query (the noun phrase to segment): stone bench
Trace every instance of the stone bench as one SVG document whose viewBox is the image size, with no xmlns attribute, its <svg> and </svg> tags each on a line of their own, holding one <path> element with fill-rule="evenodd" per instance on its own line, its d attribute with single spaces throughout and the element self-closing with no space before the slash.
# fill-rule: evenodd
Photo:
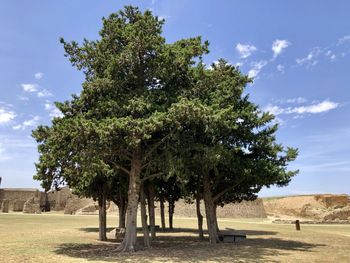
<svg viewBox="0 0 350 263">
<path fill-rule="evenodd" d="M 159 225 L 155 225 L 155 230 L 158 231 L 159 231 L 160 227 Z M 148 227 L 149 231 L 151 228 L 151 227 L 149 224 Z"/>
<path fill-rule="evenodd" d="M 229 233 L 219 233 L 219 240 L 225 243 L 233 243 L 244 240 L 246 239 L 246 235 L 241 234 Z"/>
</svg>

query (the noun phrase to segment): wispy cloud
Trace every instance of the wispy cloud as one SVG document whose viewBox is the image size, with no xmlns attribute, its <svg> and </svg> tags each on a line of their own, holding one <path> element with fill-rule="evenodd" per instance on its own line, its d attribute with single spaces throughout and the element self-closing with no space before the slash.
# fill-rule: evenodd
<svg viewBox="0 0 350 263">
<path fill-rule="evenodd" d="M 39 122 L 40 118 L 39 116 L 34 116 L 33 118 L 23 121 L 23 123 L 21 124 L 16 125 L 12 127 L 15 130 L 24 130 L 29 127 L 34 127 L 38 125 L 38 120 Z"/>
<path fill-rule="evenodd" d="M 268 104 L 264 109 L 264 111 L 269 112 L 277 116 L 277 115 L 286 114 L 295 114 L 299 115 L 306 114 L 316 114 L 330 111 L 331 110 L 336 109 L 340 104 L 336 102 L 333 102 L 328 100 L 324 100 L 324 101 L 308 105 L 292 107 L 284 107 L 276 105 Z"/>
<path fill-rule="evenodd" d="M 258 49 L 255 46 L 247 44 L 243 44 L 239 43 L 235 47 L 241 58 L 246 58 L 248 57 Z"/>
<path fill-rule="evenodd" d="M 337 44 L 340 45 L 344 44 L 345 42 L 350 41 L 350 35 L 345 35 L 347 36 L 344 36 L 338 39 L 338 40 Z"/>
<path fill-rule="evenodd" d="M 0 125 L 2 125 L 8 123 L 13 120 L 16 116 L 16 113 L 14 111 L 10 110 L 5 107 L 0 106 Z"/>
<path fill-rule="evenodd" d="M 38 80 L 42 79 L 44 75 L 42 72 L 38 72 L 34 74 L 34 78 Z"/>
<path fill-rule="evenodd" d="M 274 41 L 272 45 L 273 57 L 274 58 L 275 58 L 280 55 L 283 51 L 285 49 L 290 45 L 290 44 L 291 43 L 286 40 L 282 40 L 278 39 Z"/>
<path fill-rule="evenodd" d="M 301 58 L 297 58 L 296 61 L 298 65 L 307 65 L 308 67 L 315 66 L 318 62 L 318 58 L 321 53 L 322 53 L 322 49 L 318 47 L 314 47 L 308 54 L 307 56 Z"/>
<path fill-rule="evenodd" d="M 307 113 L 315 114 L 329 111 L 338 107 L 339 105 L 339 103 L 334 102 L 326 100 L 319 103 L 307 106 L 302 106 L 293 108 L 289 111 L 285 112 L 289 114 L 292 113 L 302 114 Z"/>
<path fill-rule="evenodd" d="M 36 84 L 21 84 L 21 86 L 25 92 L 37 92 L 38 90 L 38 85 Z"/>
<path fill-rule="evenodd" d="M 248 75 L 251 78 L 256 78 L 262 69 L 262 68 L 266 66 L 268 62 L 266 60 L 262 60 L 257 62 L 252 62 L 252 68 L 249 70 Z"/>
<path fill-rule="evenodd" d="M 24 137 L 22 136 L 20 137 L 16 135 L 0 135 L 0 162 L 7 162 L 12 159 L 23 160 L 23 158 L 27 158 L 32 156 L 35 152 L 34 150 L 37 146 L 33 139 L 29 137 Z"/>
<path fill-rule="evenodd" d="M 307 99 L 303 97 L 299 97 L 295 98 L 290 98 L 282 101 L 282 102 L 289 103 L 297 103 L 299 104 L 307 102 Z"/>
<path fill-rule="evenodd" d="M 49 91 L 45 89 L 42 90 L 37 93 L 37 96 L 40 98 L 46 97 L 50 97 L 54 95 Z"/>
<path fill-rule="evenodd" d="M 25 96 L 22 96 L 18 95 L 17 98 L 18 100 L 23 101 L 29 101 L 29 98 Z"/>
<path fill-rule="evenodd" d="M 36 93 L 39 98 L 43 98 L 48 97 L 54 96 L 53 95 L 49 90 L 40 88 L 38 84 L 30 83 L 26 83 L 28 84 L 21 84 L 21 86 L 25 92 L 34 93 Z"/>
<path fill-rule="evenodd" d="M 43 106 L 45 106 L 45 110 L 49 112 L 49 116 L 52 118 L 59 117 L 63 117 L 63 115 L 61 111 L 51 102 L 50 101 L 46 101 L 45 105 Z"/>
<path fill-rule="evenodd" d="M 327 57 L 332 61 L 334 61 L 336 59 L 336 55 L 330 50 L 328 50 L 325 54 L 326 58 Z"/>
<path fill-rule="evenodd" d="M 284 65 L 280 64 L 279 63 L 276 67 L 277 70 L 283 74 L 285 73 L 285 69 Z"/>
</svg>

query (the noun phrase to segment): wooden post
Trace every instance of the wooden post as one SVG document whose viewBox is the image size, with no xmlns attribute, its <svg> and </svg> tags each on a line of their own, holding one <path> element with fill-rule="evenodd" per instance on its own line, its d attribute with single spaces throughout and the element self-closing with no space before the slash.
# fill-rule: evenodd
<svg viewBox="0 0 350 263">
<path fill-rule="evenodd" d="M 299 231 L 300 231 L 300 221 L 298 220 L 295 221 L 296 230 Z"/>
</svg>

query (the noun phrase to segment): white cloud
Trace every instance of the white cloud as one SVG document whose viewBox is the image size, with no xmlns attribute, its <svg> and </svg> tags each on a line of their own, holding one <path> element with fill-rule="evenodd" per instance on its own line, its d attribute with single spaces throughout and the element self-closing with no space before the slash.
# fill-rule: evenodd
<svg viewBox="0 0 350 263">
<path fill-rule="evenodd" d="M 168 15 L 163 14 L 165 15 L 159 15 L 158 18 L 160 20 L 166 20 L 172 17 Z"/>
<path fill-rule="evenodd" d="M 316 114 L 320 113 L 327 112 L 338 107 L 341 104 L 327 100 L 325 100 L 321 102 L 317 102 L 310 105 L 293 107 L 288 107 L 284 108 L 277 105 L 268 104 L 263 110 L 267 112 L 269 112 L 277 116 L 277 115 L 286 114 L 295 114 L 299 115 L 306 114 Z M 291 99 L 290 100 L 288 103 L 303 103 L 303 101 L 307 101 L 305 99 L 300 97 L 301 98 Z"/>
<path fill-rule="evenodd" d="M 300 65 L 314 66 L 318 63 L 318 59 L 317 61 L 318 56 L 322 53 L 322 50 L 318 47 L 314 47 L 309 53 L 306 57 L 296 59 L 297 64 Z"/>
<path fill-rule="evenodd" d="M 306 99 L 302 97 L 296 97 L 298 98 L 293 98 L 285 100 L 286 103 L 297 103 L 299 104 L 307 102 L 307 99 Z"/>
<path fill-rule="evenodd" d="M 18 100 L 23 101 L 29 101 L 29 98 L 25 96 L 19 96 L 18 94 L 17 98 Z"/>
<path fill-rule="evenodd" d="M 239 53 L 241 58 L 245 58 L 249 57 L 252 53 L 256 51 L 258 49 L 255 46 L 247 44 L 243 44 L 239 43 L 236 45 L 236 49 L 238 53 Z"/>
<path fill-rule="evenodd" d="M 24 130 L 29 127 L 34 127 L 38 125 L 38 120 L 39 122 L 40 118 L 39 116 L 34 116 L 32 119 L 26 120 L 21 124 L 16 125 L 12 127 L 15 130 Z"/>
<path fill-rule="evenodd" d="M 283 75 L 285 73 L 285 69 L 284 65 L 278 64 L 280 65 L 276 65 L 278 66 L 276 67 L 278 71 L 282 73 Z"/>
<path fill-rule="evenodd" d="M 36 92 L 38 89 L 37 85 L 35 84 L 21 84 L 21 86 L 25 92 Z"/>
<path fill-rule="evenodd" d="M 275 58 L 282 53 L 283 50 L 287 48 L 290 44 L 291 43 L 286 40 L 280 40 L 278 39 L 274 41 L 272 45 L 272 50 L 274 54 L 273 53 L 273 58 Z"/>
<path fill-rule="evenodd" d="M 45 89 L 43 90 L 38 92 L 37 95 L 39 98 L 45 97 L 49 97 L 53 96 L 53 94 L 47 90 Z"/>
<path fill-rule="evenodd" d="M 350 41 L 350 35 L 347 35 L 343 37 L 338 39 L 338 45 L 340 45 L 344 43 L 345 42 Z"/>
<path fill-rule="evenodd" d="M 5 124 L 13 120 L 16 116 L 15 112 L 14 112 L 3 107 L 0 107 L 0 125 Z"/>
<path fill-rule="evenodd" d="M 285 109 L 282 108 L 276 105 L 268 104 L 263 110 L 263 111 L 268 112 L 276 116 L 281 114 L 285 112 Z"/>
<path fill-rule="evenodd" d="M 46 101 L 45 105 L 44 103 L 45 111 L 46 109 L 49 113 L 49 116 L 52 118 L 59 117 L 59 118 L 63 117 L 63 115 L 61 111 L 52 103 L 50 101 Z"/>
<path fill-rule="evenodd" d="M 34 74 L 35 79 L 39 80 L 43 78 L 44 74 L 42 72 L 38 72 Z"/>
<path fill-rule="evenodd" d="M 257 77 L 258 73 L 259 74 L 263 67 L 265 67 L 267 65 L 267 61 L 263 60 L 257 62 L 253 62 L 252 65 L 252 69 L 250 69 L 248 73 L 248 77 L 253 78 Z"/>
<path fill-rule="evenodd" d="M 330 50 L 328 50 L 325 54 L 326 58 L 327 57 L 332 61 L 334 61 L 336 59 L 336 55 Z"/>
<path fill-rule="evenodd" d="M 308 113 L 315 114 L 329 111 L 338 107 L 339 105 L 339 103 L 328 101 L 330 100 L 325 100 L 325 101 L 311 105 L 307 106 L 302 106 L 293 108 L 290 110 L 286 112 L 289 113 L 294 113 L 301 114 Z"/>
</svg>

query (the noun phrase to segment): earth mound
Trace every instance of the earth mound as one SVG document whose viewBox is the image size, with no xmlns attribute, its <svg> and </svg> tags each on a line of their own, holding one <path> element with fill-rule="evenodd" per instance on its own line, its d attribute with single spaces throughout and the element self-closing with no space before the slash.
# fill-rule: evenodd
<svg viewBox="0 0 350 263">
<path fill-rule="evenodd" d="M 264 199 L 264 206 L 266 211 L 269 216 L 280 217 L 293 217 L 310 219 L 325 222 L 348 220 L 350 219 L 350 197 L 344 194 L 340 195 L 324 194 L 318 194 L 316 195 L 294 196 L 271 198 Z"/>
</svg>

